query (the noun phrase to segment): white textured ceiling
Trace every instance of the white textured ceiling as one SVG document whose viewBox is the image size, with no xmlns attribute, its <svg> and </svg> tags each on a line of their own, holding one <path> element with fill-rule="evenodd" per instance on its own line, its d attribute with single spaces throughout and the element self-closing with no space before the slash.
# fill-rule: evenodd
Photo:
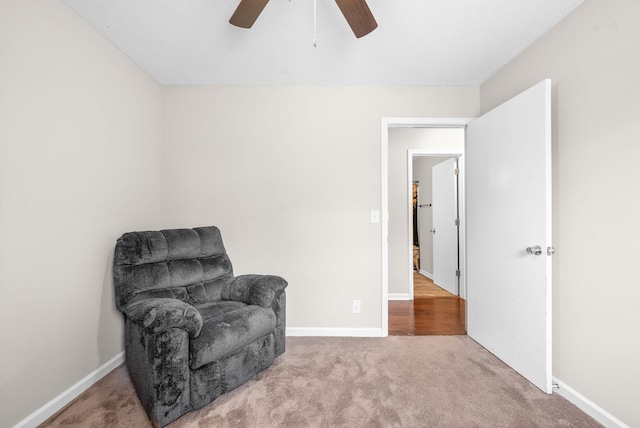
<svg viewBox="0 0 640 428">
<path fill-rule="evenodd" d="M 583 0 L 368 0 L 368 4 L 378 23 L 378 28 L 363 38 L 356 40 L 334 0 L 317 0 L 317 46 L 314 48 L 314 0 L 271 0 L 251 29 L 236 28 L 227 22 L 240 0 L 63 0 L 72 8 L 162 84 L 210 84 L 241 85 L 262 84 L 357 85 L 442 85 L 475 86 L 481 84 L 583 2 Z"/>
</svg>

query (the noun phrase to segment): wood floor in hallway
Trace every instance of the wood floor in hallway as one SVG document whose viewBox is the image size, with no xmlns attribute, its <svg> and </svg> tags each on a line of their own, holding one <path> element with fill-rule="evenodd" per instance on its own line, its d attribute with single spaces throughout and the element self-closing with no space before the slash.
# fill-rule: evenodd
<svg viewBox="0 0 640 428">
<path fill-rule="evenodd" d="M 414 273 L 414 301 L 407 301 L 389 300 L 389 322 L 388 335 L 395 336 L 440 335 L 461 335 L 466 334 L 465 321 L 465 300 L 446 291 L 437 286 L 429 279 L 418 273 Z"/>
</svg>

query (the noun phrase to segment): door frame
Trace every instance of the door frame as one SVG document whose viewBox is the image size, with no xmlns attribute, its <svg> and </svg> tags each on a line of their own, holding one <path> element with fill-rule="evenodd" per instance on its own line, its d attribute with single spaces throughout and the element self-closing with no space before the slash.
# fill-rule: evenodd
<svg viewBox="0 0 640 428">
<path fill-rule="evenodd" d="M 434 118 L 400 117 L 382 117 L 381 122 L 381 232 L 381 306 L 381 335 L 384 337 L 388 336 L 388 289 L 389 285 L 388 244 L 389 199 L 388 194 L 388 185 L 389 167 L 388 163 L 389 141 L 389 128 L 398 127 L 421 128 L 465 128 L 468 123 L 475 118 Z M 464 289 L 466 295 L 466 283 L 463 281 L 465 273 L 461 273 L 461 289 Z M 464 240 L 464 225 L 461 228 L 461 236 Z M 464 272 L 464 266 L 461 262 L 461 271 Z M 461 197 L 464 203 L 464 196 Z"/>
<path fill-rule="evenodd" d="M 410 196 L 412 192 L 413 172 L 413 157 L 456 157 L 459 171 L 457 192 L 458 206 L 458 214 L 460 222 L 458 241 L 458 251 L 460 275 L 457 289 L 459 297 L 466 299 L 466 288 L 464 280 L 464 270 L 465 240 L 464 229 L 465 225 L 464 216 L 464 147 L 460 150 L 417 149 L 411 149 L 407 150 L 407 185 Z M 413 222 L 412 203 L 411 198 L 408 198 L 408 242 L 413 242 L 413 232 L 412 228 Z M 413 266 L 409 263 L 409 300 L 414 300 L 414 295 Z M 410 245 L 408 250 L 410 256 L 409 260 L 412 261 L 412 245 Z"/>
</svg>

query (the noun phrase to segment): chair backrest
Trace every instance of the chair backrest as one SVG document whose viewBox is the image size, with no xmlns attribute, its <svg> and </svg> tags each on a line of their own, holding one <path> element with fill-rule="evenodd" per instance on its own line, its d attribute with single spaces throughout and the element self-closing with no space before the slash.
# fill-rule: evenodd
<svg viewBox="0 0 640 428">
<path fill-rule="evenodd" d="M 129 303 L 148 298 L 159 297 L 170 297 L 194 304 L 220 299 L 223 286 L 233 275 L 232 264 L 226 252 L 219 229 L 213 226 L 190 229 L 177 229 L 126 233 L 119 238 L 115 247 L 114 262 L 114 280 L 117 308 L 121 311 Z"/>
</svg>

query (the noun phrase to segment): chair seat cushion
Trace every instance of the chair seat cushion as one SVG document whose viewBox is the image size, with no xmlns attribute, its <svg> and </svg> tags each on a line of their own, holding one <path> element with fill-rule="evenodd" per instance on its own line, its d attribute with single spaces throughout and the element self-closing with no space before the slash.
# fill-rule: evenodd
<svg viewBox="0 0 640 428">
<path fill-rule="evenodd" d="M 202 307 L 202 312 L 205 313 L 203 326 L 199 336 L 190 340 L 190 366 L 193 370 L 233 354 L 245 346 L 275 331 L 276 319 L 274 311 L 270 308 L 265 308 L 253 305 L 230 305 L 220 304 L 220 311 L 216 314 L 213 307 L 208 306 Z"/>
<path fill-rule="evenodd" d="M 248 304 L 238 301 L 221 300 L 219 301 L 213 301 L 198 305 L 194 305 L 197 310 L 199 311 L 201 316 L 204 321 L 221 316 L 222 314 L 240 309 L 245 308 Z"/>
</svg>

